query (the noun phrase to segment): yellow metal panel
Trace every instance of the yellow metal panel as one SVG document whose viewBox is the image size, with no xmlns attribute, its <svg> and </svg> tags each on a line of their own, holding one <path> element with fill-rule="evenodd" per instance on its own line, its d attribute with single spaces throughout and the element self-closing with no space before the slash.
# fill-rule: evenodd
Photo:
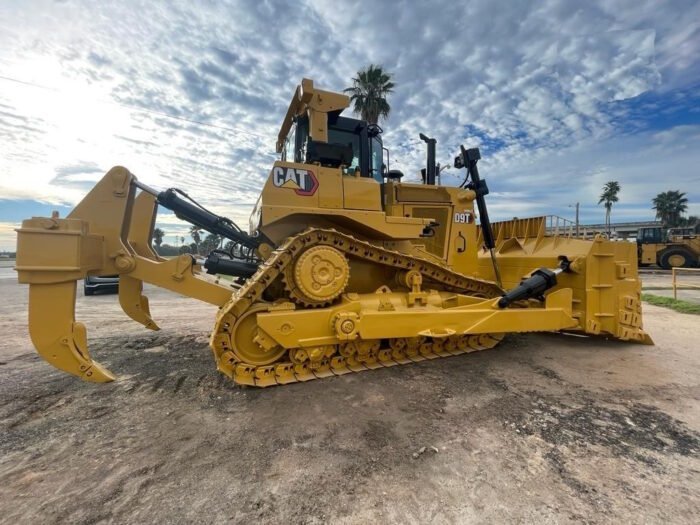
<svg viewBox="0 0 700 525">
<path fill-rule="evenodd" d="M 263 213 L 264 225 L 260 230 L 271 240 L 278 243 L 291 235 L 301 232 L 310 225 L 337 228 L 349 231 L 355 231 L 359 237 L 373 236 L 381 240 L 418 239 L 424 227 L 428 220 L 415 218 L 387 217 L 383 212 L 351 210 L 318 209 L 283 206 L 263 206 Z"/>
<path fill-rule="evenodd" d="M 303 79 L 301 84 L 297 88 L 291 101 L 279 132 L 276 146 L 278 153 L 282 151 L 285 139 L 291 128 L 294 117 L 305 114 L 309 116 L 310 127 L 309 131 L 313 140 L 327 143 L 327 125 L 328 113 L 344 109 L 349 106 L 350 100 L 347 95 L 322 90 L 314 88 L 312 79 Z"/>
<path fill-rule="evenodd" d="M 137 254 L 155 260 L 160 259 L 152 247 L 152 238 L 155 225 L 157 210 L 157 202 L 155 197 L 149 193 L 142 191 L 135 199 L 131 218 L 128 239 L 130 245 Z"/>
<path fill-rule="evenodd" d="M 186 254 L 175 258 L 157 262 L 138 256 L 134 257 L 134 268 L 129 275 L 134 278 L 148 282 L 186 296 L 195 298 L 208 303 L 220 306 L 226 303 L 234 291 L 229 287 L 206 280 L 203 276 L 199 276 L 194 272 L 195 268 L 191 256 Z"/>
<path fill-rule="evenodd" d="M 398 202 L 424 202 L 447 203 L 451 203 L 452 199 L 450 193 L 450 188 L 441 186 L 403 183 L 396 185 L 396 198 Z"/>
<path fill-rule="evenodd" d="M 125 167 L 117 166 L 111 169 L 90 192 L 70 213 L 67 218 L 89 219 L 89 234 L 98 235 L 104 237 L 104 248 L 106 257 L 100 271 L 100 275 L 112 275 L 121 272 L 116 264 L 116 256 L 121 253 L 125 254 L 129 251 L 126 245 L 130 225 L 132 210 L 136 188 L 132 183 L 134 177 Z"/>
<path fill-rule="evenodd" d="M 325 209 L 329 208 L 334 209 L 339 209 L 343 208 L 343 185 L 341 181 L 343 178 L 342 171 L 338 168 L 328 168 L 318 167 L 319 179 L 319 185 L 318 189 L 319 195 L 319 207 Z"/>
<path fill-rule="evenodd" d="M 364 294 L 333 308 L 262 313 L 258 314 L 258 325 L 273 339 L 286 348 L 305 347 L 339 343 L 332 321 L 343 312 L 353 312 L 359 316 L 357 329 L 362 339 L 407 338 L 424 336 L 441 337 L 450 335 L 510 332 L 549 331 L 576 328 L 578 321 L 572 317 L 571 304 L 572 293 L 570 289 L 563 289 L 549 295 L 543 308 L 501 309 L 497 306 L 498 299 L 489 299 L 476 303 L 465 298 L 470 304 L 448 308 L 440 306 L 447 296 L 437 295 L 438 304 L 430 295 L 426 306 L 409 306 L 406 301 L 407 294 L 388 294 L 381 300 L 374 294 Z"/>
<path fill-rule="evenodd" d="M 372 178 L 349 176 L 342 176 L 342 183 L 344 198 L 344 208 L 351 209 L 381 211 L 381 191 L 380 184 Z"/>
<path fill-rule="evenodd" d="M 34 218 L 23 221 L 21 228 L 17 230 L 17 254 L 16 267 L 19 283 L 44 283 L 70 281 L 82 278 L 87 271 L 95 270 L 103 266 L 104 252 L 102 236 L 88 235 L 87 223 L 78 219 L 63 219 Z"/>
<path fill-rule="evenodd" d="M 664 245 L 652 244 L 641 244 L 641 258 L 640 262 L 643 264 L 657 264 L 657 254 L 660 249 Z"/>
<path fill-rule="evenodd" d="M 404 205 L 404 215 L 429 219 L 437 225 L 431 228 L 435 235 L 421 238 L 419 242 L 424 245 L 426 250 L 446 260 L 447 242 L 452 224 L 452 206 L 431 206 L 423 204 L 424 205 Z"/>
</svg>

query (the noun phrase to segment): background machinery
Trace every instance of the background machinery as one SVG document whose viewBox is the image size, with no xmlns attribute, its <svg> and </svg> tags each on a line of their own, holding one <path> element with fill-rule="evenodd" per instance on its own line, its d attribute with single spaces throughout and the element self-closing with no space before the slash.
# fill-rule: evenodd
<svg viewBox="0 0 700 525">
<path fill-rule="evenodd" d="M 113 167 L 66 218 L 30 218 L 18 230 L 17 268 L 20 283 L 29 283 L 29 333 L 38 352 L 54 366 L 91 382 L 109 381 L 115 377 L 89 356 L 85 325 L 75 320 L 76 281 L 88 275 L 119 275 L 119 301 L 126 314 L 150 329 L 158 329 L 141 288 L 144 281 L 219 306 L 209 343 L 219 370 L 241 384 L 260 386 L 283 384 L 460 354 L 493 347 L 509 332 L 568 331 L 652 344 L 642 327 L 640 293 L 635 248 L 632 244 L 546 235 L 544 218 L 489 223 L 485 199 L 489 189 L 477 170 L 480 150 L 461 148 L 454 165 L 467 171 L 460 188 L 435 185 L 435 140 L 425 137 L 429 150 L 424 184 L 401 183 L 402 172 L 384 169 L 380 127 L 340 115 L 350 102 L 347 96 L 317 89 L 305 78 L 295 91 L 276 141 L 280 159 L 274 163 L 251 217 L 250 234 L 228 219 L 215 215 L 178 190 L 155 191 L 122 167 Z M 230 251 L 214 251 L 205 259 L 187 254 L 165 260 L 153 253 L 151 239 L 158 204 L 173 211 L 180 218 L 232 241 Z M 231 280 L 215 279 L 209 274 L 229 275 Z"/>
<path fill-rule="evenodd" d="M 700 266 L 700 236 L 695 228 L 675 228 L 667 229 L 660 227 L 639 228 L 637 236 L 638 254 L 639 265 L 644 266 L 655 264 L 665 269 L 669 269 L 673 267 L 691 268 Z"/>
</svg>

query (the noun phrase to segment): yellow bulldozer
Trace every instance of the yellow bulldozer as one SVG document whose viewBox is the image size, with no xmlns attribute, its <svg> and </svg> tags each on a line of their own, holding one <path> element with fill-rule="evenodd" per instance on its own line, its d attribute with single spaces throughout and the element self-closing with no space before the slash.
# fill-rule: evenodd
<svg viewBox="0 0 700 525">
<path fill-rule="evenodd" d="M 203 207 L 181 190 L 156 191 L 122 167 L 113 167 L 66 218 L 36 217 L 24 221 L 18 230 L 17 267 L 19 282 L 29 284 L 29 333 L 38 353 L 53 366 L 90 382 L 112 381 L 114 376 L 89 356 L 86 327 L 75 319 L 76 282 L 88 276 L 119 275 L 119 302 L 127 315 L 152 330 L 158 330 L 141 285 L 145 282 L 219 306 L 209 342 L 219 371 L 241 384 L 266 387 L 456 355 L 494 347 L 510 332 L 561 331 L 603 336 L 630 342 L 652 344 L 643 330 L 635 245 L 597 238 L 590 242 L 563 235 L 547 235 L 544 218 L 514 220 L 490 224 L 486 205 L 487 185 L 478 172 L 479 149 L 461 147 L 453 165 L 466 171 L 460 187 L 436 185 L 435 140 L 421 135 L 428 147 L 423 183 L 403 183 L 401 171 L 388 169 L 379 126 L 341 115 L 350 103 L 345 95 L 318 89 L 306 78 L 295 91 L 275 144 L 280 157 L 273 165 L 251 216 L 249 233 Z M 230 241 L 229 248 L 201 256 L 186 254 L 164 260 L 153 251 L 151 241 L 158 204 L 174 212 L 180 218 Z"/>
</svg>

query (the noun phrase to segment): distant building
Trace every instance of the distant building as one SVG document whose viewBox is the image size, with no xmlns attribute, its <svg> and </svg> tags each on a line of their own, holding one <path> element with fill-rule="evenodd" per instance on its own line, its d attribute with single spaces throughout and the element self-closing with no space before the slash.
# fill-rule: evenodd
<svg viewBox="0 0 700 525">
<path fill-rule="evenodd" d="M 578 226 L 571 220 L 557 216 L 549 215 L 546 219 L 546 231 L 548 235 L 557 234 L 566 234 L 575 236 L 577 230 L 579 237 L 586 239 L 592 239 L 598 234 L 603 234 L 607 235 L 608 229 L 605 224 L 579 224 Z M 644 228 L 661 226 L 661 222 L 651 221 L 636 221 L 632 222 L 610 223 L 610 238 L 616 240 L 634 240 L 639 229 Z"/>
<path fill-rule="evenodd" d="M 657 227 L 661 225 L 661 222 L 651 221 L 637 221 L 633 222 L 627 222 L 611 223 L 610 228 L 611 238 L 620 239 L 624 239 L 635 238 L 639 229 L 649 227 Z M 586 225 L 582 224 L 580 227 L 581 232 L 586 235 L 591 236 L 597 233 L 606 233 L 607 229 L 605 224 L 592 224 Z"/>
</svg>

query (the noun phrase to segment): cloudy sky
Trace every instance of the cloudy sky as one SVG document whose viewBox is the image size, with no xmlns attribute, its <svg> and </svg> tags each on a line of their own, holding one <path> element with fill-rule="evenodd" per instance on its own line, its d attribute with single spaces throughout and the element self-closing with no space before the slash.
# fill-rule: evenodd
<svg viewBox="0 0 700 525">
<path fill-rule="evenodd" d="M 302 77 L 310 77 L 321 89 L 342 90 L 358 69 L 375 62 L 393 73 L 397 87 L 390 100 L 393 112 L 383 125 L 393 164 L 413 178 L 424 161 L 424 148 L 416 136 L 422 131 L 438 138 L 438 161 L 449 162 L 461 143 L 482 147 L 481 174 L 489 181 L 491 215 L 496 219 L 553 213 L 573 219 L 573 204 L 580 201 L 582 223 L 603 222 L 604 212 L 597 202 L 603 183 L 616 179 L 621 185 L 620 203 L 613 208 L 613 220 L 652 219 L 651 200 L 661 190 L 687 191 L 691 214 L 700 212 L 700 1 L 459 1 L 401 2 L 355 1 L 107 2 L 4 0 L 0 4 L 0 249 L 14 249 L 14 229 L 23 217 L 48 214 L 56 208 L 64 216 L 104 172 L 117 163 L 125 166 L 153 188 L 181 187 L 217 211 L 247 225 L 247 217 L 274 159 L 275 135 L 294 89 Z M 163 213 L 159 221 L 169 243 L 186 228 L 171 216 Z M 442 180 L 454 184 L 462 176 L 452 168 Z"/>
</svg>

